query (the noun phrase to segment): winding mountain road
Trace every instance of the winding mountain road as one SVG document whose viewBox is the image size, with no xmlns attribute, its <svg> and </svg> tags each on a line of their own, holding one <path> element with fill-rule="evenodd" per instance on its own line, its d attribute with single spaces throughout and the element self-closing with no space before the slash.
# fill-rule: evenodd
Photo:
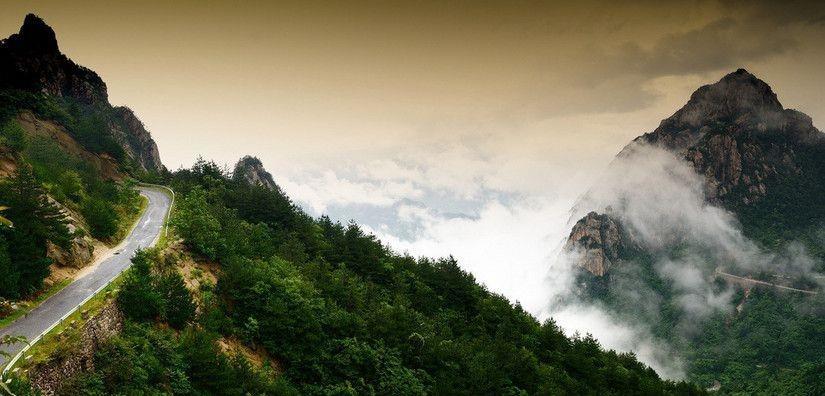
<svg viewBox="0 0 825 396">
<path fill-rule="evenodd" d="M 0 338 L 6 335 L 23 336 L 28 340 L 35 340 L 44 333 L 48 331 L 63 318 L 111 282 L 131 265 L 131 259 L 138 249 L 153 246 L 157 241 L 163 230 L 165 218 L 171 206 L 171 198 L 158 188 L 139 187 L 140 194 L 149 200 L 148 206 L 127 237 L 89 273 L 71 283 L 24 316 L 0 330 Z M 24 342 L 11 345 L 3 345 L 0 349 L 14 356 L 25 348 Z M 7 359 L 0 355 L 0 367 L 5 366 Z"/>
<path fill-rule="evenodd" d="M 716 276 L 720 277 L 731 283 L 736 283 L 745 286 L 762 286 L 775 288 L 780 290 L 796 292 L 811 295 L 816 295 L 819 293 L 814 290 L 807 290 L 790 287 L 750 278 L 748 278 L 724 272 L 717 268 L 715 272 Z"/>
</svg>

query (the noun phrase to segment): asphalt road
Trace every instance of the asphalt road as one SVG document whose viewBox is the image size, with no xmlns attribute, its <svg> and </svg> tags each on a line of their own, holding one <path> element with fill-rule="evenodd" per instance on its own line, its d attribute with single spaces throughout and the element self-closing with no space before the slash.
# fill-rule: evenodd
<svg viewBox="0 0 825 396">
<path fill-rule="evenodd" d="M 57 322 L 65 315 L 102 287 L 108 284 L 131 265 L 131 259 L 137 250 L 154 245 L 163 230 L 164 220 L 171 203 L 169 196 L 157 189 L 139 187 L 140 193 L 149 199 L 148 206 L 132 231 L 117 247 L 112 250 L 112 254 L 91 271 L 81 278 L 76 280 L 49 298 L 32 311 L 0 330 L 0 337 L 5 335 L 24 336 L 29 340 L 33 340 Z M 26 346 L 22 342 L 8 346 L 1 346 L 2 350 L 13 356 Z M 0 368 L 4 365 L 8 358 L 0 356 Z"/>
</svg>

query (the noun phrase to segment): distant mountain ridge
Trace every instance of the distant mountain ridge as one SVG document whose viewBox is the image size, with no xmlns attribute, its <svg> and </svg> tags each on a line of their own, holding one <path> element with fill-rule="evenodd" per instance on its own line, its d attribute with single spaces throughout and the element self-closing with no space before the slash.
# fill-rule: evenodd
<svg viewBox="0 0 825 396">
<path fill-rule="evenodd" d="M 88 112 L 101 114 L 108 132 L 136 166 L 145 171 L 160 171 L 164 169 L 156 143 L 140 121 L 131 110 L 125 107 L 113 107 L 108 101 L 107 86 L 95 72 L 75 63 L 60 51 L 54 30 L 36 15 L 28 14 L 19 32 L 0 42 L 0 90 L 16 90 L 51 96 L 83 108 Z"/>
</svg>

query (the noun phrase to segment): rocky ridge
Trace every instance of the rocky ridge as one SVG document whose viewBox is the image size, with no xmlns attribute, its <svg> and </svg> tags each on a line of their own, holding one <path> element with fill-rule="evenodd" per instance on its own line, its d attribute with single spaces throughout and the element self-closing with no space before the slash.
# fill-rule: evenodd
<svg viewBox="0 0 825 396">
<path fill-rule="evenodd" d="M 0 42 L 0 90 L 21 90 L 60 98 L 86 106 L 89 110 L 112 115 L 108 126 L 109 132 L 139 168 L 148 171 L 159 171 L 163 169 L 157 146 L 149 133 L 130 109 L 123 107 L 112 107 L 108 101 L 107 86 L 95 72 L 75 63 L 60 51 L 54 30 L 36 15 L 30 14 L 25 17 L 24 22 L 19 32 Z"/>
</svg>

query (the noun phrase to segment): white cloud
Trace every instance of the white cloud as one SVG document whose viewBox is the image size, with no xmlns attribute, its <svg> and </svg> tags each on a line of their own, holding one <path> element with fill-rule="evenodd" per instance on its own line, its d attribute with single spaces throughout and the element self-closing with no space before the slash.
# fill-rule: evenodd
<svg viewBox="0 0 825 396">
<path fill-rule="evenodd" d="M 424 193 L 408 181 L 358 181 L 338 176 L 335 172 L 328 170 L 319 175 L 311 176 L 307 175 L 299 182 L 288 179 L 280 179 L 279 183 L 289 194 L 294 200 L 306 204 L 316 213 L 323 213 L 329 205 L 366 204 L 378 206 L 389 206 L 398 201 L 405 198 L 418 198 Z"/>
</svg>

